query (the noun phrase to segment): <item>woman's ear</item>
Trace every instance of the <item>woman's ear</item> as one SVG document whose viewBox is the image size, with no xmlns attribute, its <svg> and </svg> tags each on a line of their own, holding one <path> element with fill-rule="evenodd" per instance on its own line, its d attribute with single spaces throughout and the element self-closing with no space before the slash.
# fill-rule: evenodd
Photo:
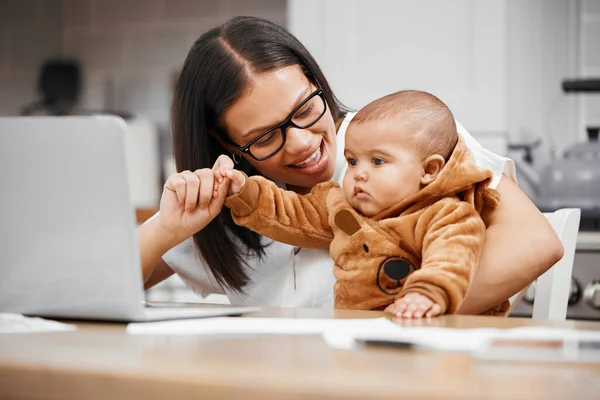
<svg viewBox="0 0 600 400">
<path fill-rule="evenodd" d="M 421 179 L 421 185 L 427 185 L 433 182 L 439 174 L 445 164 L 444 158 L 440 155 L 436 154 L 428 157 L 423 163 L 423 171 Z"/>
</svg>

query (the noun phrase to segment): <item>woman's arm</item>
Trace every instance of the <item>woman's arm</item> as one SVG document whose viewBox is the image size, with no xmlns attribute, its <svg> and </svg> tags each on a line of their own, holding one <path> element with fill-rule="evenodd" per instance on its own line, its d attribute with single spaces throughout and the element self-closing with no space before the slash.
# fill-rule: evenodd
<svg viewBox="0 0 600 400">
<path fill-rule="evenodd" d="M 171 236 L 168 231 L 161 230 L 160 225 L 155 217 L 141 225 L 138 229 L 138 241 L 141 260 L 142 273 L 145 290 L 162 281 L 174 273 L 161 258 L 167 251 L 179 243 L 181 239 Z"/>
<path fill-rule="evenodd" d="M 151 288 L 169 277 L 174 274 L 174 272 L 163 259 L 159 259 L 159 261 L 154 264 L 153 270 L 149 278 L 145 281 L 144 286 L 144 290 L 147 290 Z"/>
<path fill-rule="evenodd" d="M 495 209 L 481 213 L 487 227 L 485 240 L 478 267 L 467 296 L 458 313 L 463 314 L 478 314 L 502 302 L 521 290 L 562 258 L 563 254 L 562 244 L 551 226 L 543 215 L 513 181 L 503 175 L 497 190 L 502 198 Z"/>
</svg>

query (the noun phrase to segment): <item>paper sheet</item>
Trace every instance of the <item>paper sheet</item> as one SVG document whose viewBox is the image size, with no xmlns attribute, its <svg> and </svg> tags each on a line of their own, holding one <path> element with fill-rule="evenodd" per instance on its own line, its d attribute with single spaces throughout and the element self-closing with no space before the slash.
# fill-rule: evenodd
<svg viewBox="0 0 600 400">
<path fill-rule="evenodd" d="M 27 317 L 20 314 L 8 313 L 0 313 L 0 333 L 24 333 L 41 332 L 64 331 L 70 331 L 78 329 L 75 325 L 61 323 L 36 317 Z"/>
<path fill-rule="evenodd" d="M 179 335 L 201 335 L 230 334 L 234 335 L 243 334 L 320 334 L 331 331 L 342 331 L 365 334 L 383 332 L 395 332 L 399 327 L 385 318 L 365 319 L 313 319 L 291 318 L 225 318 L 193 319 L 143 323 L 130 323 L 127 327 L 127 333 L 134 334 Z"/>
<path fill-rule="evenodd" d="M 395 341 L 413 344 L 425 348 L 443 351 L 476 352 L 485 350 L 493 340 L 502 339 L 542 340 L 559 339 L 600 340 L 600 332 L 557 329 L 541 327 L 527 327 L 508 329 L 493 329 L 489 328 L 471 329 L 461 329 L 426 327 L 402 327 L 385 318 L 365 319 L 312 319 L 290 318 L 213 318 L 145 323 L 130 323 L 127 328 L 128 334 L 175 335 L 233 335 L 278 334 L 321 334 L 328 345 L 333 348 L 348 349 L 356 347 L 358 339 Z"/>
<path fill-rule="evenodd" d="M 600 363 L 600 332 L 586 331 L 578 331 L 542 328 L 534 328 L 528 327 L 509 330 L 504 332 L 482 349 L 471 353 L 475 358 L 489 360 L 541 362 L 557 362 Z"/>
<path fill-rule="evenodd" d="M 396 331 L 359 333 L 336 331 L 330 331 L 324 332 L 323 336 L 329 347 L 346 349 L 355 347 L 360 340 L 373 340 L 408 343 L 426 348 L 443 351 L 480 352 L 489 348 L 491 342 L 497 340 L 535 340 L 539 341 L 546 340 L 581 340 L 600 341 L 600 331 L 583 331 L 542 327 L 525 327 L 506 329 L 496 329 L 490 328 L 468 329 L 439 328 L 429 327 L 397 327 Z"/>
<path fill-rule="evenodd" d="M 357 340 L 367 340 L 409 343 L 421 347 L 443 351 L 452 351 L 469 352 L 481 349 L 496 335 L 496 330 L 487 328 L 466 330 L 462 329 L 415 327 L 403 327 L 396 325 L 397 329 L 392 332 L 356 333 L 337 331 L 330 331 L 323 334 L 324 339 L 329 346 L 334 348 L 347 349 L 354 348 L 357 344 Z"/>
</svg>

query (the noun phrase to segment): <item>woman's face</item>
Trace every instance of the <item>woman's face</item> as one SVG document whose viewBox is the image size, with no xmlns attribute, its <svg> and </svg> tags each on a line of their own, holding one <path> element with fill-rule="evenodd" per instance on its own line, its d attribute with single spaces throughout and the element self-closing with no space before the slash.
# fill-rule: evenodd
<svg viewBox="0 0 600 400">
<path fill-rule="evenodd" d="M 296 107 L 318 88 L 304 75 L 299 66 L 289 66 L 277 70 L 254 76 L 247 92 L 223 114 L 223 122 L 231 140 L 242 147 L 261 134 L 284 121 Z M 263 161 L 258 161 L 246 154 L 242 154 L 261 174 L 272 180 L 285 183 L 289 186 L 309 189 L 321 182 L 329 181 L 335 172 L 335 125 L 328 104 L 325 114 L 313 125 L 305 129 L 289 126 L 285 132 L 286 140 L 283 148 L 273 156 Z M 228 149 L 237 152 L 230 145 Z"/>
</svg>

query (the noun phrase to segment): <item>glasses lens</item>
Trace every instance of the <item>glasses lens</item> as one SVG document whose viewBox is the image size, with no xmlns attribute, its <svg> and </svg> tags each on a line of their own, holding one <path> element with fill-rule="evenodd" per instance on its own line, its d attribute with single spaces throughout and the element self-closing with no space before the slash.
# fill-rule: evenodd
<svg viewBox="0 0 600 400">
<path fill-rule="evenodd" d="M 315 123 L 320 119 L 323 114 L 325 110 L 325 104 L 321 96 L 315 94 L 312 98 L 296 111 L 292 117 L 292 122 L 297 126 L 301 128 L 305 128 Z"/>
<path fill-rule="evenodd" d="M 260 159 L 266 158 L 272 155 L 278 151 L 281 147 L 283 143 L 283 134 L 281 129 L 276 129 L 271 131 L 250 146 L 249 150 L 254 157 Z"/>
</svg>

